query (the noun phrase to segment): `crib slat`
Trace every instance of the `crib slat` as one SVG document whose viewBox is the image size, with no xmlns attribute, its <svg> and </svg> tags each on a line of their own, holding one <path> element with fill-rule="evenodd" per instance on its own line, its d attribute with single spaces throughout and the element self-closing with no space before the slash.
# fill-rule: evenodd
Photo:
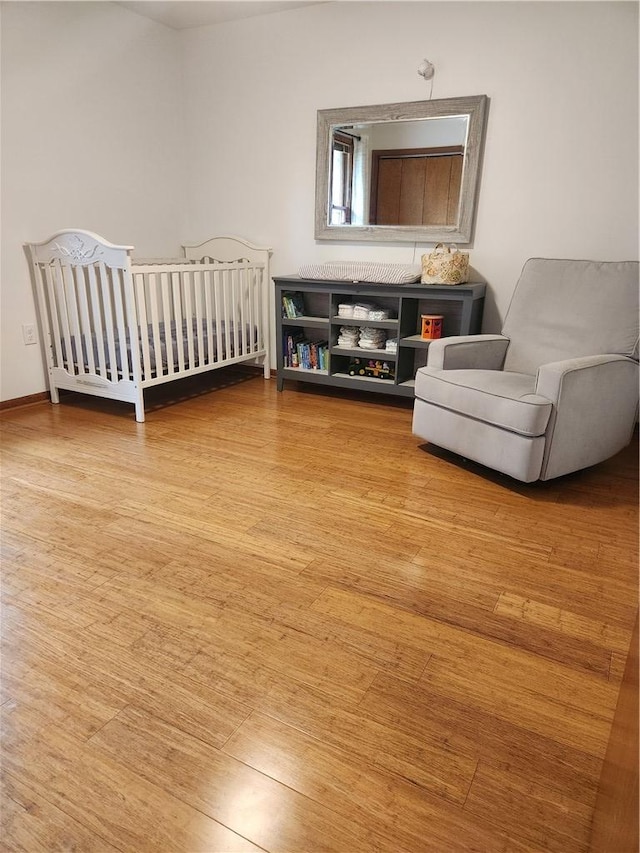
<svg viewBox="0 0 640 853">
<path fill-rule="evenodd" d="M 238 340 L 239 336 L 238 332 L 239 310 L 239 303 L 241 299 L 240 284 L 239 280 L 241 271 L 235 269 L 232 273 L 232 293 L 231 310 L 232 314 L 231 321 L 232 325 L 233 351 L 227 355 L 234 356 L 239 355 L 238 346 Z"/>
<path fill-rule="evenodd" d="M 62 368 L 64 367 L 64 362 L 62 354 L 61 333 L 60 321 L 56 295 L 55 281 L 59 274 L 58 269 L 58 265 L 42 264 L 45 279 L 51 323 L 51 328 L 55 353 L 55 366 Z"/>
<path fill-rule="evenodd" d="M 92 333 L 87 292 L 87 280 L 82 268 L 81 269 L 76 271 L 77 306 L 78 310 L 80 330 L 76 338 L 76 356 L 79 365 L 82 364 L 82 372 L 96 373 L 94 352 L 92 344 Z"/>
<path fill-rule="evenodd" d="M 260 321 L 260 317 L 256 307 L 256 298 L 260 291 L 259 284 L 261 272 L 259 268 L 253 267 L 249 274 L 249 286 L 247 300 L 247 320 L 249 340 L 249 351 L 253 353 L 258 347 L 258 328 Z"/>
<path fill-rule="evenodd" d="M 69 373 L 76 376 L 79 372 L 78 365 L 82 357 L 82 352 L 77 352 L 75 361 L 73 356 L 71 328 L 69 318 L 69 309 L 68 302 L 72 300 L 73 286 L 73 270 L 68 264 L 61 264 L 60 269 L 60 274 L 57 278 L 60 316 L 62 336 L 65 344 L 64 350 L 66 355 L 66 368 Z"/>
<path fill-rule="evenodd" d="M 223 290 L 224 296 L 224 336 L 225 340 L 224 347 L 224 359 L 232 357 L 231 326 L 232 303 L 231 282 L 232 271 L 228 270 L 223 273 L 224 279 L 224 286 Z"/>
<path fill-rule="evenodd" d="M 268 324 L 270 318 L 268 308 L 267 287 L 269 283 L 266 279 L 264 268 L 260 270 L 259 279 L 259 288 L 256 293 L 258 304 L 258 316 L 261 320 L 256 320 L 256 325 L 259 330 L 258 339 L 258 348 L 263 351 L 266 346 L 266 332 L 264 324 L 265 320 Z"/>
<path fill-rule="evenodd" d="M 260 319 L 259 298 L 260 290 L 261 270 L 257 268 L 251 272 L 251 286 L 249 296 L 249 321 L 248 319 L 251 337 L 251 351 L 254 352 L 260 349 L 259 335 Z"/>
<path fill-rule="evenodd" d="M 265 274 L 264 268 L 258 268 L 255 273 L 253 296 L 254 313 L 252 320 L 252 328 L 256 329 L 255 341 L 254 345 L 255 349 L 259 351 L 265 349 L 265 342 L 263 325 L 264 319 L 268 324 L 269 320 L 269 316 L 264 306 L 265 294 L 264 280 Z"/>
<path fill-rule="evenodd" d="M 253 289 L 254 275 L 254 270 L 251 268 L 245 272 L 245 278 L 244 295 L 242 309 L 242 324 L 244 348 L 244 353 L 247 354 L 253 351 L 253 324 L 251 321 L 252 316 L 251 301 Z"/>
<path fill-rule="evenodd" d="M 253 269 L 250 274 L 250 286 L 248 296 L 248 322 L 250 337 L 250 350 L 254 352 L 257 342 L 254 330 L 256 325 L 256 314 L 255 310 L 256 294 L 258 291 L 258 282 L 259 270 Z"/>
<path fill-rule="evenodd" d="M 211 365 L 214 361 L 214 333 L 213 329 L 214 319 L 214 312 L 212 300 L 212 295 L 214 287 L 214 282 L 213 278 L 214 274 L 211 270 L 205 270 L 203 274 L 204 297 L 205 307 L 205 317 L 207 336 L 207 363 Z"/>
<path fill-rule="evenodd" d="M 104 264 L 100 264 L 100 277 L 104 279 L 104 285 L 105 315 L 107 323 L 107 338 L 109 346 L 109 362 L 111 366 L 111 379 L 114 383 L 122 373 L 124 366 L 121 361 L 118 368 L 116 325 L 114 317 L 115 313 L 115 303 L 119 296 L 119 292 L 117 287 L 118 281 L 118 274 L 116 269 L 107 269 Z"/>
<path fill-rule="evenodd" d="M 148 380 L 151 376 L 150 350 L 147 330 L 148 328 L 147 311 L 145 289 L 146 273 L 133 273 L 135 296 L 135 300 L 137 312 L 137 322 L 136 334 L 138 338 L 142 357 L 142 380 Z M 135 342 L 132 340 L 132 348 Z"/>
<path fill-rule="evenodd" d="M 195 322 L 198 366 L 202 367 L 205 361 L 204 354 L 204 337 L 206 333 L 206 327 L 204 323 L 203 308 L 203 277 L 202 273 L 196 270 L 193 276 L 194 282 Z"/>
<path fill-rule="evenodd" d="M 155 365 L 151 370 L 155 369 L 156 376 L 163 375 L 163 341 L 171 334 L 165 323 L 161 327 L 160 323 L 159 302 L 159 290 L 157 286 L 157 272 L 152 272 L 145 276 L 145 293 L 151 319 L 151 332 Z M 141 336 L 145 338 L 146 328 L 141 328 Z"/>
<path fill-rule="evenodd" d="M 238 292 L 235 310 L 234 323 L 234 332 L 237 336 L 237 340 L 234 346 L 234 355 L 239 356 L 246 353 L 246 335 L 243 329 L 244 303 L 246 296 L 247 269 L 240 269 L 237 274 L 238 282 Z"/>
<path fill-rule="evenodd" d="M 184 348 L 183 325 L 183 317 L 180 288 L 181 274 L 172 272 L 171 277 L 171 287 L 173 294 L 174 316 L 176 343 L 178 362 L 178 368 L 180 372 L 185 371 Z"/>
<path fill-rule="evenodd" d="M 129 354 L 127 346 L 127 336 L 125 324 L 124 295 L 123 297 L 123 271 L 117 268 L 112 268 L 113 282 L 114 308 L 115 312 L 119 352 L 122 378 L 131 380 L 133 371 L 132 364 L 130 364 Z"/>
<path fill-rule="evenodd" d="M 216 332 L 216 360 L 221 361 L 223 357 L 222 322 L 223 310 L 223 293 L 221 287 L 223 283 L 222 279 L 223 273 L 219 270 L 212 271 L 213 283 L 213 290 Z"/>
<path fill-rule="evenodd" d="M 131 371 L 131 378 L 135 383 L 139 383 L 136 407 L 136 420 L 144 419 L 144 410 L 141 387 L 146 373 L 141 362 L 141 348 L 142 348 L 140 331 L 143 321 L 146 323 L 146 313 L 141 317 L 136 301 L 136 287 L 133 273 L 128 258 L 125 265 L 122 269 L 122 289 L 124 301 L 124 319 L 128 336 Z"/>
<path fill-rule="evenodd" d="M 171 333 L 171 302 L 170 298 L 171 290 L 168 273 L 164 271 L 160 273 L 158 298 L 162 316 L 162 327 L 164 331 L 164 343 L 166 355 L 166 361 L 162 366 L 162 371 L 169 376 L 173 376 L 176 371 L 175 360 L 173 353 L 173 336 Z"/>
<path fill-rule="evenodd" d="M 187 365 L 188 369 L 195 367 L 194 360 L 193 312 L 192 295 L 192 281 L 193 277 L 191 271 L 183 273 L 182 278 L 182 294 L 184 310 L 184 323 L 183 328 L 186 332 L 187 344 Z"/>
<path fill-rule="evenodd" d="M 247 312 L 246 309 L 250 291 L 250 282 L 251 270 L 244 270 L 240 272 L 241 277 L 240 300 L 240 309 L 238 321 L 240 323 L 241 349 L 241 353 L 236 353 L 244 355 L 250 351 L 247 338 L 246 317 Z"/>
<path fill-rule="evenodd" d="M 78 271 L 76 267 L 70 267 L 68 277 L 68 286 L 66 295 L 67 313 L 71 338 L 76 351 L 75 358 L 76 367 L 74 372 L 78 374 L 86 372 L 86 367 L 84 359 L 82 357 L 82 341 L 80 323 L 78 309 L 78 291 L 83 279 L 82 270 Z M 73 351 L 68 354 L 73 360 Z"/>
<path fill-rule="evenodd" d="M 116 345 L 113 324 L 113 313 L 111 309 L 111 298 L 112 282 L 107 269 L 101 261 L 97 264 L 91 264 L 87 269 L 89 273 L 89 281 L 91 282 L 95 279 L 101 297 L 100 301 L 104 320 L 104 330 L 102 336 L 102 346 L 105 351 L 106 365 L 105 377 L 116 383 L 118 377 L 118 363 L 116 357 Z"/>
<path fill-rule="evenodd" d="M 93 342 L 97 353 L 98 368 L 97 373 L 107 379 L 107 371 L 103 321 L 101 310 L 101 302 L 96 279 L 94 265 L 88 266 L 89 291 L 91 295 L 90 302 L 93 334 L 91 339 L 86 342 L 87 350 Z"/>
</svg>

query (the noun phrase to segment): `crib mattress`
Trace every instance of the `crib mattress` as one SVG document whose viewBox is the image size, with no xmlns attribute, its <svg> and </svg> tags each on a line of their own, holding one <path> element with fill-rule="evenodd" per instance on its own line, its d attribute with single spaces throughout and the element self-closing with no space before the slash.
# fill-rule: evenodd
<svg viewBox="0 0 640 853">
<path fill-rule="evenodd" d="M 193 347 L 193 361 L 189 363 L 189 349 L 187 335 L 188 321 L 182 321 L 182 334 L 178 340 L 177 327 L 173 321 L 169 326 L 169 336 L 165 335 L 165 323 L 159 323 L 155 337 L 152 324 L 147 325 L 147 340 L 149 351 L 148 369 L 153 376 L 169 373 L 169 354 L 171 352 L 174 372 L 179 370 L 179 346 L 182 348 L 183 363 L 191 367 L 200 367 L 198 339 L 202 342 L 203 364 L 209 363 L 209 340 L 211 336 L 212 362 L 218 361 L 218 328 L 220 335 L 220 343 L 224 359 L 236 356 L 234 349 L 236 338 L 238 343 L 239 354 L 246 354 L 247 350 L 256 345 L 257 339 L 257 329 L 247 324 L 244 328 L 244 334 L 241 326 L 236 329 L 236 324 L 222 321 L 218 324 L 209 325 L 206 320 L 199 323 L 194 317 L 191 323 Z M 103 346 L 107 354 L 107 369 L 113 373 L 113 367 L 109 361 L 106 334 L 98 346 L 97 336 L 92 334 L 92 347 L 94 363 L 99 364 L 98 352 Z M 114 330 L 116 350 L 116 373 L 123 375 L 118 331 Z M 88 357 L 86 345 L 86 337 L 82 335 L 82 365 L 88 370 Z M 72 361 L 77 365 L 78 359 L 76 340 L 71 338 Z M 128 332 L 126 338 L 127 362 L 131 364 L 131 346 Z M 142 335 L 139 344 L 141 363 L 144 371 Z M 65 343 L 63 339 L 62 344 L 62 353 L 65 364 L 67 360 Z"/>
</svg>

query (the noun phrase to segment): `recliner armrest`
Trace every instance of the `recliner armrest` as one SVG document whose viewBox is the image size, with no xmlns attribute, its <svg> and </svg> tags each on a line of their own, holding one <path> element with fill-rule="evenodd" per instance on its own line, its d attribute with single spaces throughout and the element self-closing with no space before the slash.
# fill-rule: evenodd
<svg viewBox="0 0 640 853">
<path fill-rule="evenodd" d="M 610 354 L 574 358 L 546 364 L 538 369 L 535 392 L 552 402 L 553 409 L 547 430 L 547 438 L 540 478 L 546 480 L 593 465 L 614 455 L 630 441 L 635 423 L 638 403 L 638 362 L 626 356 Z"/>
<path fill-rule="evenodd" d="M 429 344 L 427 366 L 443 369 L 472 369 L 501 370 L 503 366 L 510 339 L 502 335 L 486 334 L 477 335 L 453 336 L 442 338 L 433 341 Z"/>
<path fill-rule="evenodd" d="M 538 367 L 535 393 L 545 397 L 556 404 L 560 402 L 562 396 L 572 390 L 581 388 L 590 395 L 592 406 L 598 398 L 599 386 L 606 382 L 610 382 L 620 368 L 624 372 L 625 367 L 617 367 L 618 364 L 627 366 L 636 365 L 635 361 L 626 356 L 614 354 L 604 354 L 586 356 L 549 363 Z M 585 397 L 585 404 L 589 406 L 589 398 Z"/>
</svg>

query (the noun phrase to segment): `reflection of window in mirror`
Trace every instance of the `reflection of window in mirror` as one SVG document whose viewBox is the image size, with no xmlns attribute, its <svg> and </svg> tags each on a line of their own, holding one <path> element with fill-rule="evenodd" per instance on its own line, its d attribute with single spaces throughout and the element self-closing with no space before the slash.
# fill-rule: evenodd
<svg viewBox="0 0 640 853">
<path fill-rule="evenodd" d="M 331 196 L 330 225 L 337 225 L 350 224 L 352 220 L 351 209 L 353 180 L 354 146 L 356 137 L 350 134 L 336 132 L 333 136 L 331 170 Z"/>
</svg>

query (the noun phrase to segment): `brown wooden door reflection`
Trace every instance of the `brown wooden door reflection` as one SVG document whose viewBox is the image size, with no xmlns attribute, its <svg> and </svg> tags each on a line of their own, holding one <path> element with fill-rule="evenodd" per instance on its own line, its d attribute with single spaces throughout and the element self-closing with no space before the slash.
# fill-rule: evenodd
<svg viewBox="0 0 640 853">
<path fill-rule="evenodd" d="M 445 148 L 372 152 L 372 186 L 370 210 L 370 223 L 380 225 L 421 226 L 455 225 L 457 221 L 463 160 L 463 147 L 456 146 Z"/>
</svg>

